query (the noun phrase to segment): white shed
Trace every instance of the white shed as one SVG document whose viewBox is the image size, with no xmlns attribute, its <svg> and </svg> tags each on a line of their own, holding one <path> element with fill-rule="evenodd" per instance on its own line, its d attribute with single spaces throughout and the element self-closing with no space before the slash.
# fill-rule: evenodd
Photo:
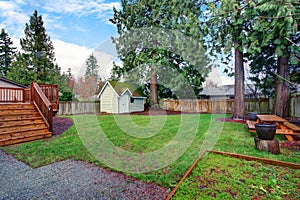
<svg viewBox="0 0 300 200">
<path fill-rule="evenodd" d="M 97 97 L 100 99 L 100 111 L 102 112 L 113 113 L 124 113 L 139 112 L 144 111 L 144 101 L 146 97 L 144 97 L 131 85 L 126 83 L 113 81 L 107 81 L 103 86 L 100 92 Z"/>
</svg>

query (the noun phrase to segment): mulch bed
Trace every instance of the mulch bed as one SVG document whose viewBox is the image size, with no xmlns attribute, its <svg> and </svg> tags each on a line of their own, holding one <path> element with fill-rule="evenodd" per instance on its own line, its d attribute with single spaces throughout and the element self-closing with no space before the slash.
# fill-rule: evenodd
<svg viewBox="0 0 300 200">
<path fill-rule="evenodd" d="M 230 122 L 242 124 L 246 124 L 246 120 L 239 119 L 227 118 L 222 118 L 218 119 L 218 121 L 225 122 Z"/>
<path fill-rule="evenodd" d="M 286 148 L 296 151 L 300 151 L 300 141 L 288 141 L 284 142 L 280 142 L 280 147 L 282 148 Z"/>
<path fill-rule="evenodd" d="M 69 118 L 58 117 L 54 117 L 53 120 L 53 135 L 59 135 L 66 131 L 69 128 L 73 125 L 73 120 Z"/>
</svg>

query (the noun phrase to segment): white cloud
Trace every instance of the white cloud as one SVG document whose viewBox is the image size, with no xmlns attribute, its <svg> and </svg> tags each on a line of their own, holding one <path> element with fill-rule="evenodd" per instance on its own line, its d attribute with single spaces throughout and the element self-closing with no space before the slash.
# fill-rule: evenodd
<svg viewBox="0 0 300 200">
<path fill-rule="evenodd" d="M 6 1 L 0 1 L 0 4 L 1 10 L 7 10 L 5 11 L 9 10 L 13 10 L 16 6 L 14 2 Z"/>
<path fill-rule="evenodd" d="M 71 68 L 72 74 L 76 77 L 80 74 L 82 74 L 81 70 L 83 70 L 82 66 L 85 62 L 85 61 L 91 53 L 92 51 L 93 50 L 86 47 L 74 44 L 65 42 L 61 40 L 53 40 L 55 55 L 58 66 L 61 67 L 61 71 L 67 71 L 68 68 Z"/>
<path fill-rule="evenodd" d="M 56 1 L 47 1 L 44 7 L 48 12 L 54 12 L 61 13 L 59 12 L 70 13 L 75 14 L 79 16 L 87 16 L 92 15 L 96 13 L 99 18 L 105 16 L 106 12 L 112 13 L 113 7 L 119 8 L 120 7 L 120 3 L 118 2 L 114 2 L 106 3 L 102 0 L 58 0 Z"/>
<path fill-rule="evenodd" d="M 71 68 L 72 74 L 77 78 L 78 74 L 82 74 L 81 70 L 84 70 L 83 67 L 84 64 L 89 55 L 92 53 L 92 49 L 74 44 L 65 42 L 61 40 L 52 40 L 55 54 L 56 62 L 61 69 L 61 72 L 65 72 L 70 68 Z M 21 48 L 19 40 L 20 39 L 12 38 L 14 48 L 16 46 L 19 52 L 21 50 Z"/>
<path fill-rule="evenodd" d="M 1 30 L 2 28 L 6 30 L 10 36 L 19 37 L 21 37 L 23 33 L 25 23 L 27 22 L 29 17 L 25 14 L 24 14 L 20 8 L 18 3 L 22 3 L 24 1 L 0 1 L 0 18 L 2 18 L 2 21 L 0 22 L 0 26 Z"/>
</svg>

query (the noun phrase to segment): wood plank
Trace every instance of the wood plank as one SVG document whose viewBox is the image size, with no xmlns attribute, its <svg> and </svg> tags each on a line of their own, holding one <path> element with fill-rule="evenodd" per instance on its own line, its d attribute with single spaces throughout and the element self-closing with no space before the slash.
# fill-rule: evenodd
<svg viewBox="0 0 300 200">
<path fill-rule="evenodd" d="M 286 134 L 284 135 L 289 134 L 290 135 L 291 134 L 295 134 L 292 130 L 288 129 L 276 129 L 276 134 Z"/>
<path fill-rule="evenodd" d="M 276 115 L 257 115 L 258 118 L 263 122 L 286 122 L 287 120 L 280 117 Z"/>
<path fill-rule="evenodd" d="M 293 131 L 300 132 L 300 127 L 297 126 L 289 122 L 284 122 L 283 125 L 293 130 Z"/>
<path fill-rule="evenodd" d="M 40 130 L 41 131 L 45 129 L 45 127 L 39 127 L 35 128 L 26 128 L 18 130 L 13 130 L 4 132 L 0 132 L 0 138 L 1 136 L 2 135 L 8 135 L 16 133 L 26 132 L 31 131 L 36 131 Z"/>
<path fill-rule="evenodd" d="M 38 130 L 34 130 L 25 132 L 20 132 L 16 131 L 9 134 L 1 135 L 0 141 L 4 141 L 14 139 L 19 139 L 23 138 L 30 137 L 38 135 L 44 135 L 50 133 L 47 131 L 49 130 L 45 128 L 45 129 Z"/>
<path fill-rule="evenodd" d="M 17 139 L 13 139 L 4 141 L 0 141 L 0 146 L 4 146 L 16 144 L 32 141 L 43 139 L 46 139 L 51 137 L 53 135 L 50 133 L 42 135 L 38 135 L 30 137 L 21 138 Z"/>
<path fill-rule="evenodd" d="M 292 135 L 285 135 L 285 137 L 286 137 L 288 141 L 295 141 Z"/>
<path fill-rule="evenodd" d="M 246 123 L 249 129 L 255 129 L 255 126 L 256 122 L 255 121 L 247 120 Z"/>
<path fill-rule="evenodd" d="M 274 160 L 263 158 L 256 157 L 243 155 L 239 154 L 224 152 L 212 150 L 208 150 L 208 152 L 210 152 L 221 155 L 225 155 L 241 159 L 243 159 L 251 161 L 257 161 L 262 162 L 266 164 L 276 165 L 278 166 L 289 167 L 295 169 L 300 169 L 300 164 L 296 163 L 286 162 L 282 161 Z"/>
<path fill-rule="evenodd" d="M 18 125 L 2 127 L 0 129 L 0 136 L 3 133 L 14 131 L 18 131 L 31 130 L 42 129 L 47 128 L 47 127 L 44 122 L 39 122 L 41 123 L 33 123 L 22 125 L 23 124 Z"/>
</svg>

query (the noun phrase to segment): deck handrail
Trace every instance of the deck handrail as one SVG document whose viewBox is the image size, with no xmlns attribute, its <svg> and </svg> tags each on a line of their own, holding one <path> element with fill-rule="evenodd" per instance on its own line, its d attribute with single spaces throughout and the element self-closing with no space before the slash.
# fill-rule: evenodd
<svg viewBox="0 0 300 200">
<path fill-rule="evenodd" d="M 40 87 L 37 83 L 33 81 L 31 84 L 31 100 L 33 104 L 34 104 L 38 111 L 40 113 L 44 120 L 47 125 L 49 131 L 52 132 L 53 130 L 53 110 L 51 102 L 48 99 Z"/>
<path fill-rule="evenodd" d="M 51 103 L 53 107 L 53 109 L 58 109 L 58 97 L 59 93 L 58 89 L 58 85 L 46 84 L 38 84 L 41 89 Z"/>
</svg>

